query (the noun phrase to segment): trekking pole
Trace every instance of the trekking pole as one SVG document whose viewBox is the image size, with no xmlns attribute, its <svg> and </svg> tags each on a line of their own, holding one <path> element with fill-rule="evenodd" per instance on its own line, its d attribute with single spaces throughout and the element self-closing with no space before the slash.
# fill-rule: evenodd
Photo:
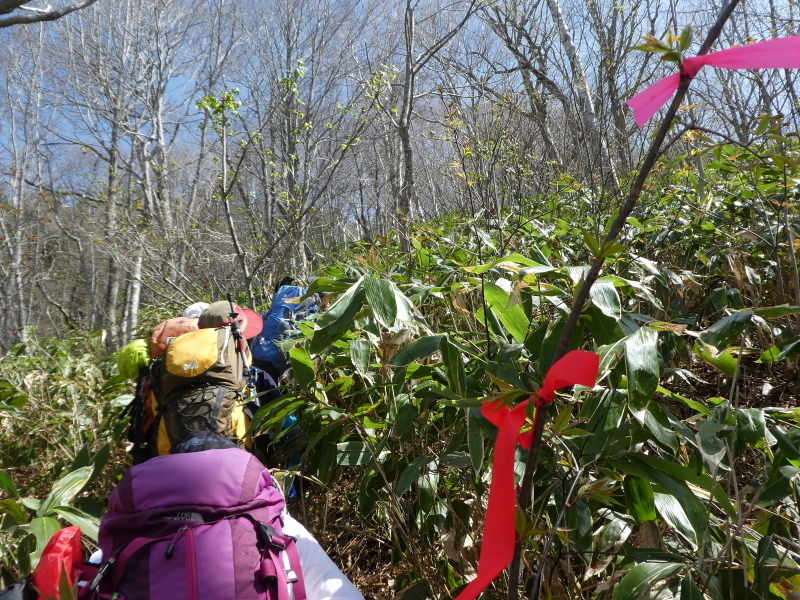
<svg viewBox="0 0 800 600">
<path fill-rule="evenodd" d="M 239 326 L 238 319 L 238 313 L 236 310 L 236 305 L 234 304 L 232 295 L 229 291 L 226 296 L 230 306 L 231 332 L 237 345 L 236 347 L 242 358 L 243 362 L 243 369 L 249 373 L 247 357 L 246 342 Z"/>
</svg>

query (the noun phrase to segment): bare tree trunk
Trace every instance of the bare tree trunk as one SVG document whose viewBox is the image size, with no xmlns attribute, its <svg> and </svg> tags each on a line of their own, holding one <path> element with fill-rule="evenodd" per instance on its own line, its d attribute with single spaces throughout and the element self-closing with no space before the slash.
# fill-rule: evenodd
<svg viewBox="0 0 800 600">
<path fill-rule="evenodd" d="M 475 0 L 470 3 L 461 21 L 452 29 L 433 44 L 418 57 L 414 56 L 416 22 L 414 13 L 417 2 L 407 0 L 405 12 L 405 49 L 402 98 L 397 125 L 397 130 L 401 145 L 400 185 L 397 198 L 397 213 L 403 246 L 406 252 L 409 248 L 408 235 L 408 222 L 415 218 L 419 209 L 414 181 L 413 150 L 411 139 L 411 120 L 415 97 L 416 76 L 429 60 L 448 44 L 474 13 L 476 6 Z"/>
<path fill-rule="evenodd" d="M 255 301 L 252 286 L 252 276 L 250 272 L 245 251 L 240 242 L 230 203 L 230 199 L 232 187 L 228 185 L 227 137 L 227 131 L 226 126 L 223 126 L 222 133 L 222 163 L 221 194 L 224 206 L 224 210 L 231 240 L 242 270 L 242 274 L 246 283 L 246 290 L 249 306 L 255 306 Z"/>
<path fill-rule="evenodd" d="M 119 337 L 119 325 L 117 315 L 117 305 L 119 294 L 121 274 L 116 257 L 114 255 L 115 250 L 112 246 L 107 261 L 107 284 L 104 302 L 104 326 L 108 331 L 107 342 L 111 348 L 115 347 Z M 106 194 L 107 200 L 106 225 L 106 232 L 111 233 L 119 229 L 119 214 L 117 196 L 117 181 L 119 130 L 118 117 L 112 121 L 112 128 L 109 148 L 107 186 Z"/>
<path fill-rule="evenodd" d="M 132 271 L 130 274 L 129 287 L 126 306 L 127 319 L 123 342 L 127 342 L 132 339 L 138 326 L 138 314 L 140 302 L 142 283 L 143 250 L 137 247 L 137 255 L 135 259 Z"/>
<path fill-rule="evenodd" d="M 590 138 L 592 161 L 599 160 L 604 188 L 614 191 L 620 188 L 615 168 L 611 160 L 604 140 L 597 123 L 597 119 L 591 94 L 579 52 L 574 42 L 570 31 L 563 16 L 558 0 L 546 0 L 550 12 L 559 32 L 562 45 L 568 57 L 577 94 L 583 106 L 583 121 Z"/>
<path fill-rule="evenodd" d="M 405 53 L 403 83 L 403 93 L 398 124 L 398 133 L 401 144 L 401 163 L 397 204 L 398 216 L 403 239 L 407 237 L 408 231 L 408 222 L 415 217 L 417 210 L 417 200 L 415 194 L 413 164 L 413 152 L 410 132 L 416 74 L 415 66 L 413 62 L 413 52 L 415 39 L 415 27 L 414 8 L 411 0 L 407 0 L 405 15 Z"/>
</svg>

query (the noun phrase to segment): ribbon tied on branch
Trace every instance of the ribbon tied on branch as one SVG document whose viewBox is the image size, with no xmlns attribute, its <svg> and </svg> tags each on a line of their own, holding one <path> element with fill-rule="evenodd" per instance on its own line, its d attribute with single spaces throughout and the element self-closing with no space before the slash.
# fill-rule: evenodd
<svg viewBox="0 0 800 600">
<path fill-rule="evenodd" d="M 785 69 L 800 68 L 800 35 L 759 42 L 688 58 L 683 61 L 680 72 L 664 78 L 644 90 L 626 102 L 633 110 L 636 123 L 641 128 L 672 96 L 678 88 L 683 76 L 693 79 L 704 65 L 728 69 Z"/>
<path fill-rule="evenodd" d="M 589 387 L 595 386 L 599 367 L 599 355 L 588 351 L 574 350 L 555 363 L 548 372 L 541 388 L 536 395 L 511 408 L 499 401 L 487 401 L 482 408 L 482 414 L 498 427 L 489 496 L 477 578 L 464 589 L 455 600 L 473 600 L 512 562 L 516 540 L 516 510 L 517 504 L 514 479 L 514 462 L 517 441 L 528 450 L 533 442 L 533 430 L 526 433 L 521 432 L 526 420 L 528 403 L 532 400 L 539 409 L 553 402 L 557 389 L 577 384 Z"/>
</svg>

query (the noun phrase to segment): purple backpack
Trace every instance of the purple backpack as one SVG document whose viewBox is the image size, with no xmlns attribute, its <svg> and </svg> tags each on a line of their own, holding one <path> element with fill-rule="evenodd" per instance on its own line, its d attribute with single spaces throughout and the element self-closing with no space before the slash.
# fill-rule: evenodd
<svg viewBox="0 0 800 600">
<path fill-rule="evenodd" d="M 231 448 L 156 457 L 129 470 L 110 497 L 110 508 L 101 521 L 99 539 L 105 561 L 82 592 L 83 597 L 115 598 L 125 600 L 288 600 L 291 581 L 295 600 L 306 600 L 298 553 L 293 539 L 282 534 L 284 497 L 273 481 L 269 472 L 252 454 L 237 448 Z"/>
</svg>

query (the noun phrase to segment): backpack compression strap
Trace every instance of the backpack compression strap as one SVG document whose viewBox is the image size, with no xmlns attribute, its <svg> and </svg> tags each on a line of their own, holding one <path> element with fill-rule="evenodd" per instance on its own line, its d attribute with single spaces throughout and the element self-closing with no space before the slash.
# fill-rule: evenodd
<svg viewBox="0 0 800 600">
<path fill-rule="evenodd" d="M 293 583 L 294 600 L 307 600 L 307 595 L 298 551 L 295 538 L 289 536 L 285 536 L 289 540 L 285 550 L 289 559 L 291 574 L 288 579 Z"/>
<path fill-rule="evenodd" d="M 294 600 L 307 600 L 307 596 L 299 556 L 294 538 L 286 535 L 279 535 L 274 528 L 264 522 L 255 522 L 256 533 L 265 546 L 260 566 L 260 572 L 264 582 L 277 584 L 278 600 L 289 600 L 289 584 L 292 585 Z M 289 569 L 286 570 L 283 558 L 284 551 L 289 561 Z"/>
</svg>

